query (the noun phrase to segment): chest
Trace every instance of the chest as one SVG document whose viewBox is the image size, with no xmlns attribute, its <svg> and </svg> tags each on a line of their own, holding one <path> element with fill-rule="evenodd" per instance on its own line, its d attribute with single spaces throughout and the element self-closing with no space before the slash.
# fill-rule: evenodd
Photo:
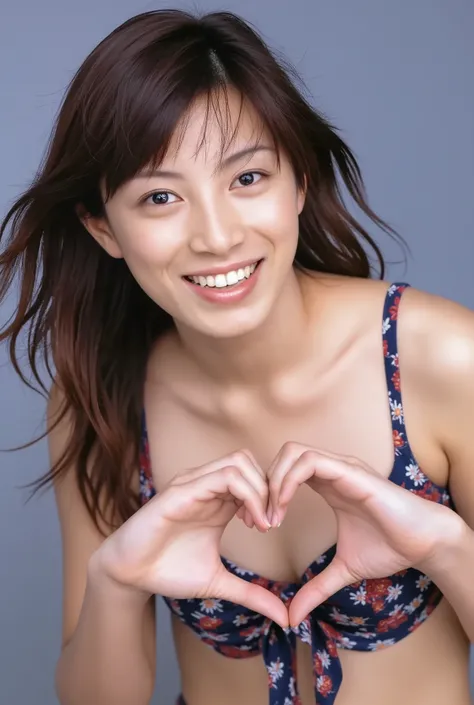
<svg viewBox="0 0 474 705">
<path fill-rule="evenodd" d="M 234 395 L 215 399 L 201 411 L 199 405 L 187 404 L 164 389 L 147 396 L 147 420 L 151 464 L 155 488 L 159 492 L 177 475 L 215 460 L 243 448 L 249 449 L 265 473 L 284 442 L 294 441 L 308 446 L 358 458 L 386 477 L 390 474 L 394 460 L 392 422 L 383 364 L 369 360 L 363 365 L 350 366 L 323 385 L 314 384 L 314 391 L 309 388 L 302 405 L 273 405 L 255 395 Z M 282 525 L 266 534 L 248 528 L 237 517 L 231 520 L 222 537 L 221 554 L 238 565 L 271 579 L 297 581 L 313 561 L 337 541 L 337 529 L 335 515 L 324 499 L 306 485 L 302 485 L 295 495 Z M 422 457 L 432 464 L 421 427 L 414 424 L 412 430 Z M 442 479 L 442 469 L 434 464 L 435 481 Z"/>
</svg>

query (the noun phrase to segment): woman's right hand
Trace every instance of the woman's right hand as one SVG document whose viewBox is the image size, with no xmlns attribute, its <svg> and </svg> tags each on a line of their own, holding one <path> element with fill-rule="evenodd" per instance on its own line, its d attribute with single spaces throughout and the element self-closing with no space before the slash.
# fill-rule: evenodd
<svg viewBox="0 0 474 705">
<path fill-rule="evenodd" d="M 266 514 L 268 498 L 268 485 L 256 462 L 248 451 L 240 451 L 176 477 L 168 486 L 139 510 L 102 544 L 94 557 L 108 577 L 123 586 L 151 594 L 155 593 L 171 598 L 211 598 L 227 600 L 247 607 L 268 617 L 285 628 L 288 624 L 287 609 L 277 596 L 260 586 L 246 581 L 228 572 L 221 560 L 220 551 L 221 537 L 229 521 L 237 514 L 250 526 L 254 525 L 262 532 L 268 531 L 269 523 Z"/>
</svg>

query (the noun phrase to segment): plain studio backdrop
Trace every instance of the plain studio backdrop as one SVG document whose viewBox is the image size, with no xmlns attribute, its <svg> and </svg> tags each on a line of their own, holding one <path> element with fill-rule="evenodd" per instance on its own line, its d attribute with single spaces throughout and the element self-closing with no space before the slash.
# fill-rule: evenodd
<svg viewBox="0 0 474 705">
<path fill-rule="evenodd" d="M 242 15 L 259 29 L 272 48 L 284 53 L 300 72 L 316 103 L 340 129 L 360 160 L 372 206 L 404 236 L 413 252 L 407 266 L 391 265 L 387 279 L 405 279 L 413 285 L 474 308 L 474 7 L 472 0 L 260 0 L 203 1 L 194 3 L 144 3 L 125 0 L 110 2 L 58 0 L 0 0 L 0 210 L 3 216 L 14 197 L 26 186 L 38 166 L 63 92 L 78 66 L 97 43 L 123 20 L 142 12 L 171 6 L 205 11 L 230 10 Z M 51 491 L 25 505 L 26 491 L 17 488 L 46 471 L 48 460 L 45 440 L 24 451 L 0 454 L 0 702 L 4 705 L 54 705 L 53 673 L 60 646 L 61 597 L 61 553 L 59 527 Z M 45 401 L 22 386 L 9 365 L 5 348 L 0 351 L 0 448 L 24 443 L 43 428 Z M 168 615 L 158 599 L 158 673 L 154 705 L 170 705 L 179 689 L 178 671 L 170 639 Z M 389 259 L 396 260 L 400 254 L 382 234 L 374 233 Z M 13 300 L 2 305 L 0 320 L 4 322 L 12 310 Z"/>
</svg>

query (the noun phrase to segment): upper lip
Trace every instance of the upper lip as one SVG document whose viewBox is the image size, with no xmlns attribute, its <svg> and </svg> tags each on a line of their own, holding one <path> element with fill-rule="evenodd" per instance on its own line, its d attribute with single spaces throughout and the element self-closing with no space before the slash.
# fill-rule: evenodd
<svg viewBox="0 0 474 705">
<path fill-rule="evenodd" d="M 205 269 L 202 269 L 186 274 L 187 277 L 213 275 L 223 274 L 231 271 L 235 271 L 239 269 L 242 269 L 253 264 L 257 262 L 263 258 L 252 258 L 244 261 L 233 263 L 211 266 Z"/>
</svg>

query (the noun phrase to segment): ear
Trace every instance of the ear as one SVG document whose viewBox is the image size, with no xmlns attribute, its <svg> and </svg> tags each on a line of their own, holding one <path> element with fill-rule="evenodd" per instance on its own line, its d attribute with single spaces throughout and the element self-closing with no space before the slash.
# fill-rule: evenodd
<svg viewBox="0 0 474 705">
<path fill-rule="evenodd" d="M 304 207 L 307 193 L 308 185 L 308 180 L 306 174 L 304 177 L 304 182 L 303 187 L 298 189 L 297 202 L 298 215 L 300 215 Z"/>
<path fill-rule="evenodd" d="M 117 259 L 124 258 L 119 245 L 116 240 L 106 216 L 99 217 L 95 217 L 88 215 L 80 205 L 75 209 L 78 217 L 85 228 L 89 233 L 110 256 Z"/>
</svg>

